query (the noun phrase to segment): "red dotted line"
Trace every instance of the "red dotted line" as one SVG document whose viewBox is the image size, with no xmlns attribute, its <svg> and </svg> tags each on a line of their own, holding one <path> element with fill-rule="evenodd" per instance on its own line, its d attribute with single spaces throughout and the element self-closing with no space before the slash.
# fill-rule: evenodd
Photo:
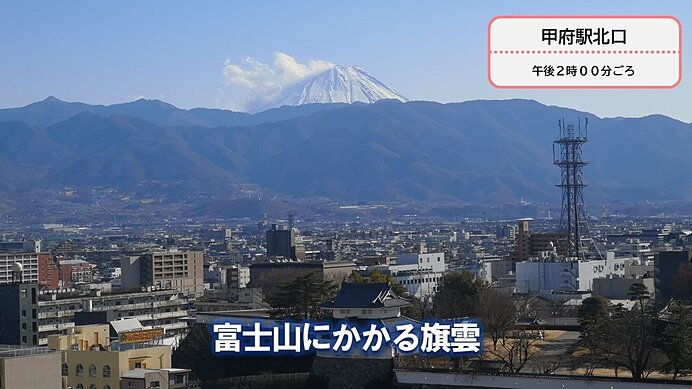
<svg viewBox="0 0 692 389">
<path fill-rule="evenodd" d="M 490 54 L 677 54 L 678 50 L 491 50 Z"/>
</svg>

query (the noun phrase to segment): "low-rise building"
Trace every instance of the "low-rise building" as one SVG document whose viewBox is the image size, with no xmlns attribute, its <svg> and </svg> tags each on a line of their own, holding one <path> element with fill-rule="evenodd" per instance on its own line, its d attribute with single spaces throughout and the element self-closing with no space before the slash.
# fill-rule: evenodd
<svg viewBox="0 0 692 389">
<path fill-rule="evenodd" d="M 599 295 L 611 300 L 625 300 L 629 299 L 630 287 L 635 283 L 643 284 L 652 296 L 655 290 L 653 278 L 635 278 L 613 277 L 607 277 L 605 278 L 597 278 L 593 280 L 593 288 L 592 295 Z"/>
<path fill-rule="evenodd" d="M 593 291 L 593 280 L 597 278 L 604 278 L 610 276 L 624 277 L 626 267 L 634 259 L 630 258 L 615 258 L 614 252 L 606 252 L 606 259 L 585 261 L 567 258 L 563 260 L 537 260 L 520 262 L 516 264 L 516 289 L 518 293 L 528 294 L 555 291 L 569 292 L 574 291 Z"/>
<path fill-rule="evenodd" d="M 395 264 L 370 266 L 367 271 L 378 270 L 385 274 L 390 274 L 395 278 L 398 283 L 406 288 L 410 295 L 420 299 L 431 296 L 436 292 L 438 281 L 443 277 L 446 267 L 444 253 L 412 253 L 397 255 Z"/>
<path fill-rule="evenodd" d="M 339 283 L 348 278 L 355 269 L 355 264 L 350 261 L 345 261 L 323 262 L 319 261 L 309 262 L 291 262 L 277 261 L 275 262 L 269 262 L 255 263 L 249 266 L 250 270 L 250 281 L 248 286 L 253 287 L 261 287 L 265 295 L 271 293 L 280 283 L 290 281 L 301 275 L 311 273 L 316 271 L 322 280 L 330 280 Z"/>
<path fill-rule="evenodd" d="M 67 260 L 59 260 L 60 283 L 62 287 L 69 287 L 78 283 L 87 283 L 93 281 L 93 269 L 96 266 L 82 259 L 71 259 Z"/>
<path fill-rule="evenodd" d="M 401 309 L 411 305 L 410 301 L 401 298 L 395 294 L 389 283 L 343 283 L 339 292 L 333 299 L 322 304 L 322 308 L 330 312 L 331 316 L 335 319 L 346 319 L 351 318 L 367 320 L 376 320 L 396 318 L 401 315 Z"/>
<path fill-rule="evenodd" d="M 249 267 L 241 266 L 233 266 L 226 268 L 226 287 L 228 290 L 239 289 L 247 287 L 250 281 L 250 271 Z"/>
<path fill-rule="evenodd" d="M 48 335 L 61 335 L 67 333 L 68 329 L 75 326 L 75 312 L 112 312 L 112 319 L 131 317 L 137 318 L 141 322 L 146 325 L 164 328 L 168 336 L 181 336 L 186 333 L 188 325 L 183 319 L 189 316 L 188 312 L 191 308 L 191 298 L 187 294 L 174 290 L 146 290 L 134 292 L 93 295 L 74 292 L 68 293 L 44 294 L 43 299 L 38 302 L 39 345 L 46 345 Z"/>
<path fill-rule="evenodd" d="M 43 347 L 29 346 L 20 346 L 0 345 L 0 388 L 15 389 L 59 389 L 63 387 L 61 377 L 61 353 Z"/>
<path fill-rule="evenodd" d="M 155 369 L 147 369 L 139 368 L 124 372 L 121 377 L 121 389 L 149 389 L 153 388 L 162 389 L 188 389 L 197 388 L 198 386 L 190 380 L 190 369 L 177 369 L 173 368 Z"/>
<path fill-rule="evenodd" d="M 108 324 L 98 325 L 79 326 L 72 328 L 67 335 L 53 335 L 48 338 L 48 349 L 62 351 L 62 361 L 61 372 L 67 386 L 77 389 L 97 388 L 110 389 L 120 388 L 120 379 L 125 372 L 135 369 L 156 369 L 171 368 L 172 347 L 157 345 L 155 340 L 133 335 L 130 340 L 120 337 L 116 340 L 110 338 L 110 328 Z"/>
</svg>

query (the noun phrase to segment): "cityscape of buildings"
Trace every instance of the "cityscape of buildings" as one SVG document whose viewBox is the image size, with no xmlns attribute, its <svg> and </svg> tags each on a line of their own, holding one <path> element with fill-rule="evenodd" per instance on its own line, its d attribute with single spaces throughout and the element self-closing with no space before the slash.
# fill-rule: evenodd
<svg viewBox="0 0 692 389">
<path fill-rule="evenodd" d="M 206 378 L 198 375 L 190 364 L 174 365 L 174 355 L 195 327 L 219 318 L 248 317 L 267 319 L 271 306 L 267 298 L 279 286 L 299 276 L 314 273 L 339 285 L 351 285 L 355 272 L 367 277 L 375 271 L 392 278 L 428 310 L 445 274 L 468 271 L 478 279 L 510 295 L 533 296 L 567 308 L 565 312 L 555 310 L 536 318 L 545 322 L 577 320 L 572 309 L 591 296 L 601 296 L 616 304 L 633 305 L 627 294 L 634 283 L 643 283 L 661 308 L 671 300 L 692 301 L 691 291 L 678 289 L 673 282 L 680 266 L 692 261 L 692 219 L 641 219 L 609 218 L 593 224 L 590 231 L 601 252 L 599 257 L 587 258 L 566 257 L 559 249 L 558 220 L 522 218 L 517 220 L 466 219 L 461 221 L 376 219 L 308 224 L 289 215 L 273 224 L 263 221 L 241 220 L 223 226 L 181 225 L 169 231 L 112 226 L 99 229 L 87 226 L 39 226 L 18 231 L 4 230 L 0 249 L 0 343 L 7 345 L 7 355 L 29 355 L 43 366 L 55 365 L 55 387 L 90 388 L 115 388 L 136 380 L 180 383 L 175 388 L 202 386 Z M 143 334 L 145 341 L 133 348 L 122 336 L 129 333 Z M 13 374 L 3 372 L 8 381 Z M 335 318 L 345 311 L 334 311 Z"/>
<path fill-rule="evenodd" d="M 0 389 L 217 389 L 312 388 L 343 389 L 557 388 L 570 389 L 692 389 L 692 184 L 686 164 L 692 124 L 661 115 L 626 118 L 600 115 L 622 107 L 647 113 L 662 102 L 642 109 L 637 91 L 597 114 L 526 100 L 411 101 L 360 68 L 316 58 L 303 62 L 277 50 L 272 64 L 248 55 L 223 61 L 215 107 L 183 109 L 157 99 L 107 105 L 68 102 L 52 97 L 18 108 L 0 108 Z M 455 2 L 412 8 L 375 5 L 387 18 L 354 4 L 301 7 L 276 2 L 270 11 L 234 3 L 197 16 L 195 6 L 139 6 L 123 14 L 114 7 L 101 10 L 118 23 L 72 11 L 66 3 L 51 17 L 23 19 L 11 13 L 5 24 L 23 40 L 20 52 L 8 47 L 8 101 L 23 101 L 37 91 L 13 90 L 25 53 L 42 53 L 27 75 L 53 88 L 70 79 L 63 70 L 76 68 L 86 76 L 105 74 L 113 85 L 79 84 L 100 98 L 158 90 L 158 98 L 206 102 L 210 77 L 190 73 L 204 61 L 222 61 L 208 42 L 232 42 L 234 54 L 270 43 L 275 51 L 282 44 L 307 56 L 311 44 L 339 61 L 390 56 L 393 65 L 382 63 L 376 69 L 413 82 L 400 64 L 427 67 L 415 77 L 426 94 L 455 82 L 478 93 L 477 70 L 498 90 L 506 85 L 492 81 L 491 58 L 502 57 L 508 71 L 535 53 L 552 58 L 638 58 L 653 69 L 651 58 L 682 58 L 682 24 L 674 17 L 659 17 L 678 30 L 676 50 L 636 46 L 646 24 L 634 16 L 554 18 L 615 24 L 606 28 L 542 28 L 534 35 L 547 50 L 490 48 L 491 27 L 499 19 L 547 22 L 552 17 L 523 16 L 495 17 L 477 28 L 491 8 L 479 7 L 461 19 L 452 14 Z M 606 71 L 619 81 L 640 75 L 640 65 L 564 66 L 566 75 L 546 63 L 527 74 L 587 81 Z M 427 31 L 472 44 L 464 52 L 445 50 L 442 38 L 430 43 Z M 579 100 L 607 101 L 600 95 L 569 92 L 554 95 Z M 78 53 L 103 62 L 55 63 Z M 510 22 L 507 35 L 526 45 L 528 39 Z M 432 9 L 456 17 L 449 23 L 433 18 Z M 160 86 L 174 81 L 189 89 L 184 93 Z M 354 44 L 358 55 L 349 54 L 342 37 Z M 189 79 L 170 80 L 183 67 Z M 397 57 L 397 38 L 409 57 Z M 151 72 L 140 77 L 127 72 L 140 68 Z M 446 64 L 436 68 L 429 64 L 439 56 Z M 61 48 L 63 34 L 76 42 Z M 111 29 L 126 45 L 110 41 Z M 456 70 L 458 54 L 467 68 Z M 181 13 L 169 21 L 169 7 Z M 34 35 L 48 40 L 35 47 Z M 632 75 L 615 74 L 626 66 Z"/>
</svg>

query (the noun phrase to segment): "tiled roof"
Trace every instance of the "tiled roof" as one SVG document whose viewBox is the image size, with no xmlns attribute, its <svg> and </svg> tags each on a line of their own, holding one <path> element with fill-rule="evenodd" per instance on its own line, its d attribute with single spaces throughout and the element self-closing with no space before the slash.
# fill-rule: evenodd
<svg viewBox="0 0 692 389">
<path fill-rule="evenodd" d="M 394 294 L 389 283 L 344 283 L 336 297 L 334 299 L 323 304 L 322 307 L 327 308 L 370 308 L 393 307 L 402 307 L 410 304 L 408 301 L 400 298 Z"/>
</svg>

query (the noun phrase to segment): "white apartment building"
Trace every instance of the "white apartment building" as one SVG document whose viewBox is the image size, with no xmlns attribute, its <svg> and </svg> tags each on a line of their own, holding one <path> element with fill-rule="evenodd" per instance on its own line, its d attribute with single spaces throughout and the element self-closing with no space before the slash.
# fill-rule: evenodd
<svg viewBox="0 0 692 389">
<path fill-rule="evenodd" d="M 27 252 L 25 253 L 0 253 L 0 284 L 11 283 L 13 280 L 13 267 L 16 262 L 20 265 L 21 275 L 23 282 L 39 282 L 39 253 L 33 252 Z"/>
<path fill-rule="evenodd" d="M 516 289 L 518 293 L 537 293 L 553 291 L 593 291 L 593 280 L 597 278 L 605 278 L 611 276 L 624 277 L 626 269 L 636 258 L 615 258 L 614 252 L 606 252 L 606 259 L 600 260 L 583 261 L 575 259 L 560 261 L 541 260 L 520 262 L 516 263 Z"/>
<path fill-rule="evenodd" d="M 367 270 L 379 269 L 384 273 L 393 275 L 398 283 L 405 287 L 408 291 L 410 295 L 420 299 L 426 296 L 431 296 L 436 292 L 438 282 L 444 274 L 446 267 L 444 253 L 413 253 L 397 255 L 396 260 L 396 264 L 372 266 Z"/>
</svg>

